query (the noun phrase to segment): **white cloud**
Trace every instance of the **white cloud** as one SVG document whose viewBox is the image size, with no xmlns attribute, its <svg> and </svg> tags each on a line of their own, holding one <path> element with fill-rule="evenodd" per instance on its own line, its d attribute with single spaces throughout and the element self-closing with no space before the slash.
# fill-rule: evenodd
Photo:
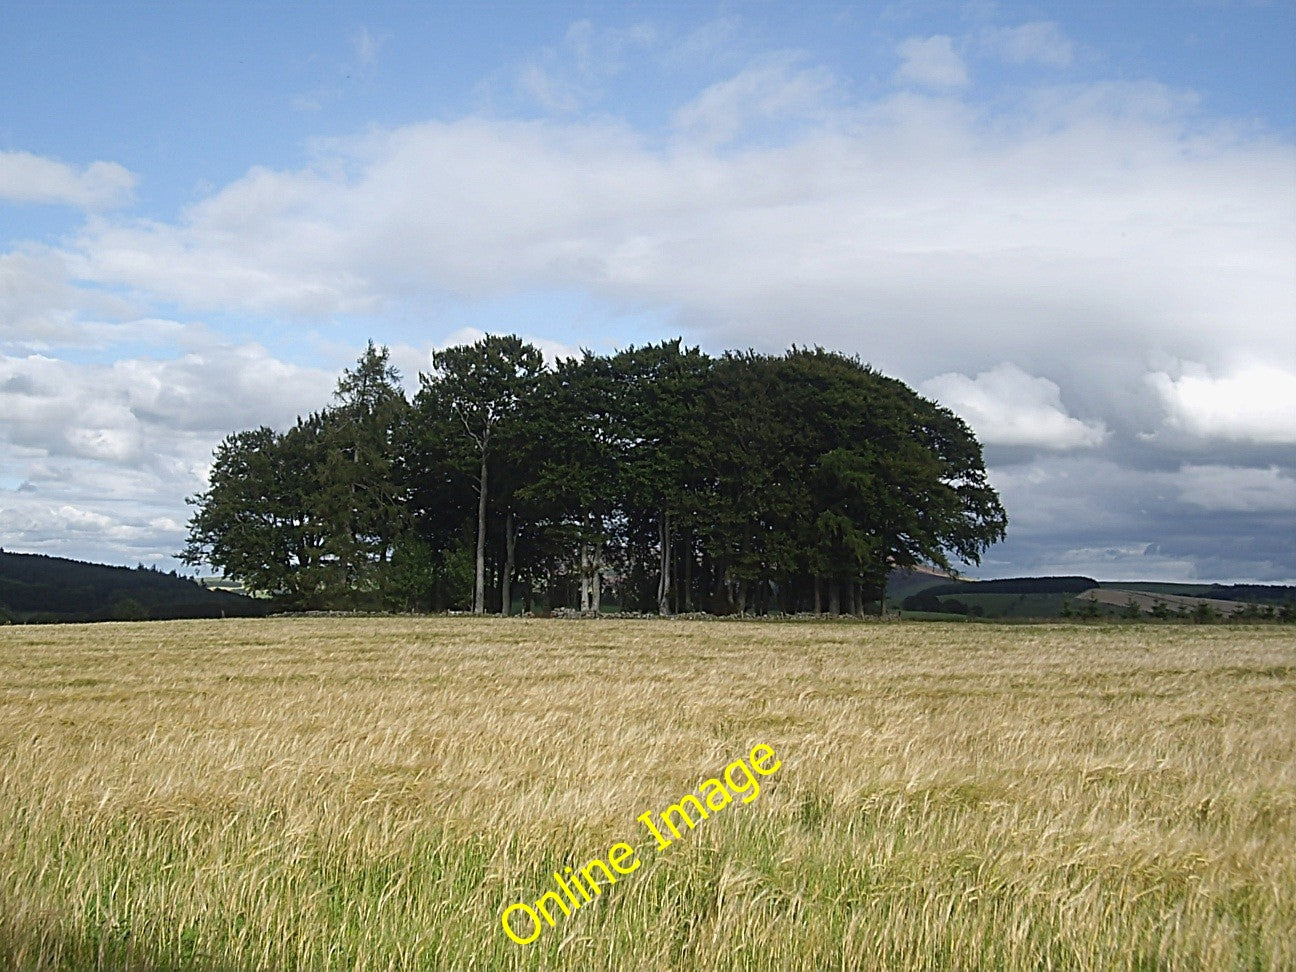
<svg viewBox="0 0 1296 972">
<path fill-rule="evenodd" d="M 64 456 L 134 466 L 163 463 L 179 449 L 191 459 L 190 439 L 198 443 L 199 456 L 207 454 L 218 439 L 231 430 L 265 424 L 285 427 L 299 414 L 327 403 L 334 376 L 278 361 L 257 346 L 214 346 L 169 360 L 121 359 L 109 365 L 77 364 L 39 355 L 17 358 L 0 355 L 0 441 L 27 447 L 47 456 Z"/>
<path fill-rule="evenodd" d="M 563 114 L 572 113 L 603 98 L 603 85 L 626 70 L 626 53 L 653 47 L 658 39 L 656 30 L 649 24 L 639 23 L 623 28 L 600 28 L 587 18 L 570 23 L 560 45 L 544 48 L 535 59 L 521 68 L 517 82 L 519 90 L 546 111 Z"/>
<path fill-rule="evenodd" d="M 518 82 L 520 89 L 548 112 L 568 113 L 576 111 L 581 108 L 589 96 L 585 88 L 574 82 L 557 76 L 539 64 L 531 64 L 522 69 Z"/>
<path fill-rule="evenodd" d="M 0 546 L 118 562 L 165 560 L 183 545 L 184 498 L 203 489 L 214 446 L 230 432 L 263 424 L 284 428 L 299 415 L 327 404 L 336 377 L 332 375 L 279 361 L 258 346 L 210 346 L 172 359 L 131 358 L 107 364 L 80 364 L 39 355 L 17 358 L 0 355 Z"/>
<path fill-rule="evenodd" d="M 1208 511 L 1293 513 L 1296 509 L 1296 478 L 1274 466 L 1263 468 L 1251 468 L 1209 465 L 1185 465 L 1174 478 L 1183 502 Z"/>
<path fill-rule="evenodd" d="M 159 513 L 156 507 L 118 502 L 109 506 L 90 498 L 68 501 L 47 499 L 35 493 L 0 490 L 0 545 L 7 549 L 84 559 L 89 561 L 132 565 L 136 563 L 166 563 L 183 546 L 185 533 L 183 523 L 177 518 Z M 100 509 L 93 508 L 96 501 L 102 505 Z"/>
<path fill-rule="evenodd" d="M 203 309 L 231 307 L 317 316 L 372 310 L 377 302 L 348 264 L 345 217 L 330 201 L 338 183 L 312 172 L 286 174 L 255 167 L 239 180 L 188 210 L 180 224 L 149 222 L 110 223 L 96 220 L 84 229 L 77 252 L 68 254 L 69 273 L 82 279 L 132 287 L 150 295 L 163 295 Z"/>
<path fill-rule="evenodd" d="M 107 208 L 124 204 L 132 199 L 136 178 L 126 169 L 117 163 L 97 161 L 81 168 L 23 151 L 0 151 L 0 199 L 23 203 L 64 204 L 91 210 Z"/>
<path fill-rule="evenodd" d="M 945 35 L 938 35 L 926 38 L 911 37 L 900 43 L 896 52 L 903 60 L 894 77 L 899 83 L 910 83 L 933 88 L 955 88 L 968 84 L 968 76 L 966 66 L 962 58 L 954 49 L 952 37 Z"/>
<path fill-rule="evenodd" d="M 1189 364 L 1178 379 L 1164 372 L 1151 373 L 1147 380 L 1160 398 L 1171 427 L 1199 437 L 1269 443 L 1296 444 L 1296 370 L 1270 365 L 1251 364 L 1219 377 L 1212 377 L 1202 365 Z"/>
<path fill-rule="evenodd" d="M 785 143 L 715 151 L 703 137 L 653 147 L 628 127 L 611 122 L 557 124 L 481 120 L 413 125 L 333 145 L 312 167 L 297 171 L 252 170 L 170 224 L 97 221 L 65 257 L 74 276 L 203 309 L 306 316 L 379 312 L 394 302 L 498 295 L 543 288 L 584 290 L 603 300 L 677 309 L 683 327 L 712 328 L 715 342 L 785 346 L 812 320 L 818 341 L 869 355 L 876 364 L 920 378 L 1011 346 L 1014 360 L 1034 371 L 1092 358 L 1090 377 L 1103 385 L 1104 359 L 1146 360 L 1154 350 L 1188 359 L 1278 347 L 1296 311 L 1290 148 L 1180 130 L 1175 109 L 1150 103 L 1132 115 L 1109 108 L 1128 99 L 1057 91 L 1014 128 L 987 128 L 968 104 L 906 93 L 850 109 L 814 105 L 814 78 L 792 84 L 797 95 L 745 72 L 692 106 L 699 133 L 726 135 L 735 123 L 718 106 L 753 90 L 756 105 L 802 112 L 807 126 Z"/>
<path fill-rule="evenodd" d="M 1070 66 L 1074 57 L 1074 46 L 1055 22 L 1032 22 L 1013 28 L 1001 28 L 989 29 L 981 35 L 984 44 L 1010 62 L 1019 64 L 1034 63 L 1049 67 L 1064 68 Z"/>
<path fill-rule="evenodd" d="M 103 348 L 126 342 L 150 344 L 192 342 L 204 335 L 201 326 L 142 316 L 141 303 L 96 288 L 79 286 L 70 279 L 67 258 L 55 252 L 40 248 L 0 253 L 0 352 L 46 352 L 56 348 Z"/>
<path fill-rule="evenodd" d="M 695 99 L 675 113 L 675 126 L 694 139 L 708 145 L 718 145 L 730 142 L 751 124 L 816 114 L 833 83 L 827 72 L 815 69 L 795 70 L 790 59 L 785 58 L 743 71 L 735 77 L 708 87 Z"/>
<path fill-rule="evenodd" d="M 1080 452 L 1091 465 L 1133 446 L 1193 463 L 1286 468 L 1277 447 L 1291 444 L 1296 304 L 1296 190 L 1291 146 L 1201 125 L 1188 98 L 1156 84 L 1069 85 L 1031 94 L 1011 119 L 953 95 L 908 91 L 846 105 L 842 88 L 794 60 L 763 60 L 701 92 L 680 110 L 681 127 L 657 139 L 613 119 L 526 122 L 475 117 L 382 130 L 319 145 L 311 164 L 294 171 L 255 168 L 166 223 L 98 216 L 64 250 L 28 249 L 0 255 L 0 347 L 24 362 L 0 405 L 5 483 L 30 480 L 47 503 L 55 480 L 34 475 L 35 462 L 59 463 L 80 492 L 59 501 L 103 512 L 95 496 L 126 489 L 170 499 L 155 515 L 174 518 L 221 433 L 263 421 L 278 423 L 327 401 L 335 375 L 300 374 L 264 352 L 215 351 L 201 326 L 170 321 L 153 308 L 172 303 L 196 318 L 210 309 L 287 326 L 334 327 L 333 315 L 365 314 L 367 333 L 392 345 L 405 374 L 427 369 L 427 345 L 465 321 L 482 325 L 495 313 L 445 314 L 446 307 L 510 307 L 509 301 L 571 294 L 614 313 L 662 321 L 711 350 L 751 346 L 766 352 L 811 342 L 853 353 L 910 382 L 938 374 L 924 389 L 966 415 L 985 442 L 1041 451 L 1056 463 Z M 1016 486 L 1006 500 L 1015 530 L 1041 536 L 1075 516 L 1097 531 L 1103 506 L 1050 507 L 1052 481 Z M 30 351 L 131 340 L 168 347 L 112 366 L 37 363 Z M 552 326 L 518 323 L 549 356 L 576 350 L 561 311 Z M 1109 528 L 1113 550 L 1160 535 L 1134 517 Z M 1181 518 L 1185 509 L 1175 482 L 1133 473 L 1121 483 L 1159 484 Z M 1113 472 L 1075 486 L 1101 494 Z M 1219 567 L 1218 576 L 1238 576 L 1241 553 Z M 23 384 L 58 391 L 44 398 L 23 393 Z M 1291 574 L 1277 553 L 1269 577 Z M 1157 438 L 1137 443 L 1133 432 L 1155 428 Z M 1177 364 L 1210 360 L 1212 372 Z M 90 466 L 113 473 L 92 481 Z"/>
<path fill-rule="evenodd" d="M 1059 385 L 1045 378 L 1033 377 L 1014 364 L 1005 362 L 972 378 L 960 373 L 948 373 L 930 379 L 918 386 L 922 393 L 935 399 L 965 419 L 984 443 L 1058 450 L 1096 447 L 1104 441 L 1108 433 L 1102 422 L 1085 422 L 1070 416 L 1062 404 Z"/>
<path fill-rule="evenodd" d="M 208 309 L 311 320 L 343 314 L 427 320 L 434 340 L 446 298 L 487 301 L 522 293 L 583 293 L 607 307 L 649 309 L 704 346 L 777 350 L 809 340 L 853 353 L 910 382 L 936 374 L 969 375 L 1011 355 L 1031 410 L 1018 413 L 986 391 L 996 376 L 960 379 L 987 397 L 973 423 L 986 441 L 1073 449 L 1122 440 L 1174 418 L 1154 447 L 1205 451 L 1219 430 L 1193 407 L 1193 383 L 1143 382 L 1145 372 L 1179 359 L 1213 360 L 1225 375 L 1259 357 L 1296 374 L 1288 323 L 1296 317 L 1296 241 L 1290 148 L 1181 128 L 1180 108 L 1152 96 L 1133 114 L 1116 95 L 1058 91 L 1015 126 L 987 128 L 970 105 L 906 92 L 852 109 L 805 102 L 806 127 L 778 144 L 738 143 L 719 151 L 696 136 L 653 145 L 617 122 L 532 123 L 477 119 L 407 126 L 325 146 L 315 165 L 296 172 L 256 168 L 186 212 L 176 224 L 97 220 L 35 280 L 70 275 L 143 303 L 160 298 L 200 313 Z M 78 293 L 62 316 L 23 325 L 51 339 L 76 330 Z M 566 340 L 562 320 L 550 330 L 530 324 L 533 337 Z M 1044 373 L 1058 386 L 1030 384 Z"/>
</svg>

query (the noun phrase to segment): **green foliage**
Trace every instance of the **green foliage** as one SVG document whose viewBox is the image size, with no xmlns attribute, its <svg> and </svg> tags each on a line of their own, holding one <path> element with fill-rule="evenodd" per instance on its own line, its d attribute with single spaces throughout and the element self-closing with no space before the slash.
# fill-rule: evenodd
<svg viewBox="0 0 1296 972">
<path fill-rule="evenodd" d="M 296 608 L 356 604 L 374 596 L 393 609 L 457 606 L 464 551 L 471 552 L 473 610 L 508 609 L 515 597 L 548 601 L 597 608 L 603 587 L 619 604 L 659 610 L 863 612 L 869 603 L 881 607 L 890 570 L 978 561 L 984 549 L 1004 536 L 1007 517 L 985 474 L 980 445 L 954 414 L 856 360 L 815 347 L 773 356 L 733 352 L 714 360 L 676 340 L 602 357 L 588 352 L 545 369 L 539 351 L 514 336 L 487 338 L 438 352 L 410 408 L 382 349 L 369 345 L 358 366 L 340 379 L 334 406 L 281 433 L 263 429 L 233 434 L 217 449 L 209 490 L 197 497 L 185 559 L 216 564 L 227 574 Z"/>
<path fill-rule="evenodd" d="M 906 598 L 902 603 L 902 609 L 906 611 L 928 613 L 941 613 L 977 617 L 985 617 L 986 610 L 983 604 L 970 604 L 957 598 L 949 597 L 941 598 L 927 591 Z"/>
<path fill-rule="evenodd" d="M 100 565 L 40 555 L 0 552 L 0 623 L 82 621 L 233 617 L 265 614 L 268 605 L 230 592 L 208 590 L 190 579 L 146 567 L 131 568 Z"/>
<path fill-rule="evenodd" d="M 266 428 L 232 434 L 216 449 L 208 490 L 189 501 L 197 508 L 190 521 L 188 543 L 179 557 L 188 564 L 211 564 L 252 591 L 269 595 L 294 608 L 362 606 L 377 596 L 394 546 L 405 527 L 408 513 L 395 478 L 397 435 L 409 410 L 387 352 L 370 344 L 354 370 L 340 378 L 333 408 L 307 416 L 282 434 Z"/>
<path fill-rule="evenodd" d="M 436 553 L 428 542 L 411 532 L 401 536 L 397 542 L 384 575 L 382 587 L 383 605 L 389 610 L 403 611 L 426 610 L 431 607 L 431 596 L 436 582 L 437 566 Z"/>
<path fill-rule="evenodd" d="M 473 611 L 481 614 L 485 609 L 485 577 L 491 466 L 519 457 L 517 445 L 530 413 L 539 403 L 544 361 L 539 351 L 516 336 L 486 336 L 475 344 L 448 348 L 433 355 L 433 375 L 422 375 L 421 410 L 439 410 L 453 417 L 448 424 L 455 429 L 457 439 L 466 440 L 476 474 L 477 518 Z"/>
<path fill-rule="evenodd" d="M 114 603 L 109 610 L 109 619 L 116 621 L 137 621 L 146 620 L 150 617 L 148 610 L 134 598 L 125 598 Z"/>
<path fill-rule="evenodd" d="M 1009 578 L 986 581 L 964 581 L 942 584 L 930 588 L 930 592 L 941 596 L 949 594 L 1037 594 L 1056 593 L 1079 594 L 1100 586 L 1096 580 L 1080 576 L 1060 576 L 1056 577 L 1039 577 Z"/>
<path fill-rule="evenodd" d="M 474 574 L 473 551 L 465 545 L 457 545 L 441 551 L 436 569 L 436 584 L 440 594 L 440 600 L 447 608 L 465 610 L 472 606 Z"/>
<path fill-rule="evenodd" d="M 1191 613 L 1192 620 L 1197 623 L 1210 623 L 1218 620 L 1220 616 L 1218 611 L 1208 602 L 1203 600 L 1194 607 Z"/>
</svg>

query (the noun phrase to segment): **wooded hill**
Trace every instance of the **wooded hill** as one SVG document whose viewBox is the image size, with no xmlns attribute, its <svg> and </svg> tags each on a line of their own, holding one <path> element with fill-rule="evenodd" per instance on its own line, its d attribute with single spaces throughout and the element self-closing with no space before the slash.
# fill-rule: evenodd
<svg viewBox="0 0 1296 972">
<path fill-rule="evenodd" d="M 144 567 L 130 568 L 86 563 L 62 558 L 0 551 L 0 623 L 207 618 L 263 615 L 269 611 L 268 604 L 227 592 L 211 591 L 186 578 Z"/>
<path fill-rule="evenodd" d="M 207 565 L 295 608 L 471 609 L 479 612 L 564 606 L 662 612 L 859 612 L 882 603 L 888 570 L 971 562 L 1005 533 L 1006 515 L 985 474 L 980 444 L 956 415 L 852 358 L 816 348 L 775 356 L 733 352 L 714 358 L 674 341 L 604 356 L 587 353 L 546 366 L 539 351 L 516 337 L 492 337 L 437 353 L 413 400 L 407 400 L 385 350 L 373 345 L 339 381 L 332 403 L 283 431 L 261 428 L 232 434 L 217 448 L 208 489 L 195 498 L 185 562 Z"/>
<path fill-rule="evenodd" d="M 1189 617 L 1195 620 L 1231 619 L 1292 621 L 1296 587 L 1273 585 L 1231 585 L 1155 582 L 1102 582 L 1079 576 L 1009 578 L 983 581 L 949 581 L 928 576 L 907 578 L 904 584 L 892 584 L 891 606 L 911 615 L 983 617 L 989 619 L 1040 619 L 1078 617 L 1119 617 L 1129 620 L 1147 615 L 1154 618 Z"/>
</svg>

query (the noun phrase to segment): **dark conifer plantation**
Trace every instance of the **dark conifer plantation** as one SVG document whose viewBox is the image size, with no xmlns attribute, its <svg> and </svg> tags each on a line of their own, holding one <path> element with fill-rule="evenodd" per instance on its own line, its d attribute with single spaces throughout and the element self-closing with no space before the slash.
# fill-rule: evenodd
<svg viewBox="0 0 1296 972">
<path fill-rule="evenodd" d="M 515 337 L 490 337 L 439 353 L 412 402 L 406 399 L 385 349 L 372 345 L 339 382 L 334 403 L 282 433 L 265 428 L 232 434 L 217 448 L 209 489 L 195 498 L 185 561 L 209 564 L 292 607 L 357 607 L 511 612 L 563 606 L 675 613 L 863 612 L 881 605 L 888 569 L 978 562 L 982 551 L 1005 535 L 1006 515 L 986 476 L 979 442 L 954 414 L 856 360 L 815 347 L 772 357 L 748 352 L 712 358 L 675 340 L 602 357 L 589 353 L 544 367 L 540 352 Z"/>
</svg>

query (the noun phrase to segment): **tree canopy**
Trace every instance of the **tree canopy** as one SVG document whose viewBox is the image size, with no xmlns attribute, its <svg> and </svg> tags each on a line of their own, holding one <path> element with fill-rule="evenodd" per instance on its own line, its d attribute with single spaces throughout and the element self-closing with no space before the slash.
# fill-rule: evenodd
<svg viewBox="0 0 1296 972">
<path fill-rule="evenodd" d="M 597 611 L 610 600 L 623 610 L 673 612 L 861 612 L 882 602 L 889 569 L 974 562 L 1006 532 L 1006 513 L 987 481 L 980 444 L 955 414 L 855 359 L 819 348 L 794 348 L 782 356 L 733 351 L 714 358 L 674 340 L 604 356 L 588 353 L 546 365 L 539 351 L 515 336 L 487 336 L 478 342 L 438 352 L 412 401 L 406 398 L 386 350 L 372 345 L 338 384 L 334 402 L 281 433 L 265 428 L 231 434 L 217 449 L 208 490 L 195 497 L 185 561 L 207 563 L 292 607 L 356 606 L 487 611 L 573 607 Z"/>
</svg>

